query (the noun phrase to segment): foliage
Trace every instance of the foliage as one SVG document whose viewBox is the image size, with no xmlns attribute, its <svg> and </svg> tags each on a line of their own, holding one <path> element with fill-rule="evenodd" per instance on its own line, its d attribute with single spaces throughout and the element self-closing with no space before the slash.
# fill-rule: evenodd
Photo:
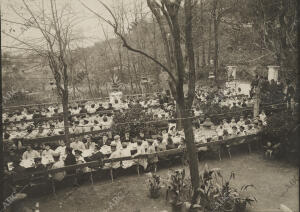
<svg viewBox="0 0 300 212">
<path fill-rule="evenodd" d="M 213 116 L 211 117 L 211 121 L 215 124 L 217 124 L 224 119 L 230 120 L 234 117 L 237 121 L 239 119 L 242 114 L 245 118 L 250 112 L 251 114 L 251 111 L 242 111 L 243 108 L 230 108 L 226 106 L 222 106 L 216 103 L 212 103 L 208 102 L 209 103 L 199 103 L 198 106 L 203 112 L 205 114 L 223 114 L 218 116 Z"/>
<path fill-rule="evenodd" d="M 150 195 L 150 197 L 155 199 L 159 197 L 161 188 L 162 188 L 161 183 L 160 176 L 152 173 L 148 173 L 149 177 L 147 180 L 147 184 L 149 189 Z"/>
<path fill-rule="evenodd" d="M 168 188 L 167 193 L 167 198 L 173 206 L 179 206 L 186 202 L 188 202 L 191 210 L 197 208 L 205 212 L 222 212 L 226 211 L 243 212 L 246 208 L 247 205 L 256 202 L 256 198 L 252 195 L 247 192 L 248 188 L 255 187 L 252 184 L 248 185 L 244 185 L 239 189 L 238 189 L 231 185 L 231 181 L 235 179 L 235 173 L 231 172 L 229 179 L 225 179 L 221 173 L 221 170 L 218 168 L 209 169 L 206 163 L 205 168 L 200 174 L 200 186 L 193 196 L 192 188 L 190 182 L 186 177 L 184 169 L 175 170 L 171 170 L 167 184 Z M 194 202 L 193 206 L 189 203 Z"/>
<path fill-rule="evenodd" d="M 260 93 L 261 93 L 260 97 L 262 105 L 263 104 L 272 104 L 281 103 L 284 101 L 285 95 L 283 89 L 283 84 L 276 84 L 276 82 L 271 81 L 271 83 L 269 83 L 269 81 L 265 79 L 265 80 L 262 81 L 261 85 L 261 89 Z"/>
<path fill-rule="evenodd" d="M 185 169 L 180 169 L 176 170 L 170 170 L 169 177 L 167 183 L 167 189 L 168 187 L 167 194 L 167 198 L 172 205 L 177 206 L 178 206 L 190 200 L 192 195 L 192 188 L 190 179 L 186 178 L 185 171 Z"/>
<path fill-rule="evenodd" d="M 265 143 L 270 142 L 271 146 L 278 145 L 280 146 L 277 157 L 278 156 L 287 156 L 292 152 L 296 152 L 296 154 L 299 150 L 299 145 L 297 133 L 297 128 L 299 128 L 299 121 L 297 117 L 299 117 L 297 115 L 293 115 L 288 112 L 284 111 L 282 111 L 282 112 L 270 114 L 268 117 L 267 121 L 268 125 L 263 128 L 263 140 Z"/>
<path fill-rule="evenodd" d="M 116 134 L 123 135 L 127 131 L 129 131 L 131 136 L 134 137 L 138 135 L 140 131 L 148 130 L 144 134 L 146 135 L 153 134 L 157 133 L 160 128 L 163 127 L 167 126 L 167 123 L 162 122 L 146 123 L 144 122 L 148 122 L 152 120 L 153 120 L 153 114 L 151 114 L 147 113 L 145 109 L 139 104 L 135 104 L 137 105 L 131 105 L 129 109 L 124 112 L 117 112 L 114 116 L 113 122 L 114 122 L 112 128 Z M 124 123 L 128 123 L 129 124 L 124 124 Z"/>
<path fill-rule="evenodd" d="M 252 202 L 256 201 L 255 197 L 248 194 L 246 192 L 249 187 L 255 187 L 252 185 L 246 185 L 242 186 L 240 190 L 236 189 L 230 184 L 231 180 L 235 179 L 235 175 L 232 171 L 229 179 L 225 180 L 219 168 L 212 169 L 208 169 L 208 165 L 205 165 L 205 169 L 201 174 L 201 185 L 199 191 L 200 202 L 199 204 L 203 207 L 204 211 L 210 212 L 212 211 L 216 212 L 231 211 L 241 212 L 245 210 L 247 204 L 251 204 Z"/>
<path fill-rule="evenodd" d="M 267 123 L 268 123 L 266 127 L 265 125 L 263 132 L 265 133 L 263 134 L 267 136 L 271 139 L 276 139 L 281 140 L 282 138 L 286 138 L 295 125 L 296 124 L 296 120 L 295 117 L 288 113 L 284 111 L 280 112 L 275 114 L 276 113 L 274 113 L 269 116 L 268 117 Z"/>
</svg>

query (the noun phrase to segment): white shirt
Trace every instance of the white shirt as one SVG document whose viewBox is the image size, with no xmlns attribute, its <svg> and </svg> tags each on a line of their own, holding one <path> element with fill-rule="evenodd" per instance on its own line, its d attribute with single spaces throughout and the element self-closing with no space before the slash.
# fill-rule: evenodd
<svg viewBox="0 0 300 212">
<path fill-rule="evenodd" d="M 120 158 L 121 156 L 120 152 L 121 151 L 117 150 L 113 152 L 112 152 L 109 158 L 110 159 L 116 158 Z M 120 167 L 120 162 L 112 162 L 111 165 L 113 169 L 116 169 Z"/>
<path fill-rule="evenodd" d="M 66 172 L 64 171 L 60 172 L 58 172 L 53 175 L 53 179 L 57 181 L 62 181 L 64 178 L 66 174 Z M 62 160 L 58 160 L 60 161 L 55 162 L 52 167 L 52 169 L 60 168 L 64 167 L 64 162 Z"/>
<path fill-rule="evenodd" d="M 25 151 L 22 156 L 23 161 L 24 160 L 26 160 L 30 159 L 28 160 L 40 157 L 40 155 L 36 150 L 32 150 L 29 152 L 30 151 Z"/>
<path fill-rule="evenodd" d="M 129 147 L 125 147 L 127 148 L 122 148 L 120 151 L 120 157 L 127 157 L 131 156 L 131 152 Z M 134 165 L 134 161 L 132 160 L 125 160 L 127 161 L 122 161 L 122 168 L 126 168 L 125 169 L 130 167 Z"/>
<path fill-rule="evenodd" d="M 71 148 L 75 150 L 80 150 L 81 151 L 85 150 L 85 146 L 83 142 L 79 141 L 77 142 L 72 142 L 70 145 Z"/>
<path fill-rule="evenodd" d="M 54 151 L 51 149 L 47 150 L 44 150 L 42 153 L 42 164 L 48 164 L 54 162 L 53 155 Z"/>
<path fill-rule="evenodd" d="M 55 153 L 59 153 L 61 155 L 59 156 L 66 155 L 66 150 L 65 152 L 66 146 L 60 146 L 56 148 Z"/>
</svg>

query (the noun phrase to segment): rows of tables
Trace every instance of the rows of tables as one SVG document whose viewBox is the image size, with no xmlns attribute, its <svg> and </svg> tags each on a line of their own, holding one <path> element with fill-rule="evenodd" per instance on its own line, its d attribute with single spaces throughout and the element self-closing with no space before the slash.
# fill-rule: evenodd
<svg viewBox="0 0 300 212">
<path fill-rule="evenodd" d="M 109 163 L 118 162 L 129 160 L 138 159 L 146 159 L 152 156 L 158 156 L 158 158 L 169 156 L 182 156 L 185 151 L 185 148 L 177 148 L 149 154 L 145 154 L 139 155 L 134 158 L 130 156 L 128 157 L 124 157 L 108 159 L 99 160 L 78 164 L 67 166 L 61 168 L 41 170 L 28 169 L 24 171 L 21 175 L 17 172 L 11 174 L 12 180 L 16 185 L 18 182 L 31 181 L 37 176 L 44 176 L 45 180 L 49 179 L 48 178 L 49 174 L 54 174 L 60 172 L 72 170 L 76 170 L 81 169 L 87 167 L 91 168 L 95 171 L 102 170 L 101 165 Z M 245 145 L 245 143 L 249 144 L 260 139 L 261 134 L 260 133 L 254 134 L 243 136 L 239 136 L 224 140 L 214 141 L 206 143 L 199 143 L 195 144 L 198 152 L 199 152 L 201 147 L 209 147 L 216 146 L 220 147 L 223 145 L 230 145 L 230 144 L 242 141 Z M 113 181 L 112 168 L 110 168 L 112 181 Z M 92 176 L 92 170 L 91 173 Z"/>
</svg>

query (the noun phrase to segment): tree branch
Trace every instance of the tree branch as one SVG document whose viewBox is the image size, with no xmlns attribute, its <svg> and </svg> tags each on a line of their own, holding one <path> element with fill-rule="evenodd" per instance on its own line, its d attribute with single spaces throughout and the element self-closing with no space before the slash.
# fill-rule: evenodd
<svg viewBox="0 0 300 212">
<path fill-rule="evenodd" d="M 125 47 L 129 50 L 133 52 L 138 53 L 146 57 L 151 60 L 157 64 L 161 67 L 162 67 L 164 71 L 168 73 L 174 83 L 176 83 L 176 79 L 175 78 L 169 69 L 160 62 L 151 56 L 144 52 L 140 50 L 134 48 L 130 46 L 125 38 L 122 34 L 118 32 L 118 25 L 116 17 L 114 15 L 108 6 L 107 6 L 102 2 L 99 0 L 97 1 L 100 3 L 106 8 L 113 18 L 115 23 L 114 24 L 110 21 L 104 18 L 100 15 L 88 7 L 83 3 L 81 2 L 83 6 L 94 14 L 102 20 L 109 24 L 109 25 L 113 27 L 114 31 L 115 34 L 121 39 L 123 43 L 123 47 Z"/>
</svg>

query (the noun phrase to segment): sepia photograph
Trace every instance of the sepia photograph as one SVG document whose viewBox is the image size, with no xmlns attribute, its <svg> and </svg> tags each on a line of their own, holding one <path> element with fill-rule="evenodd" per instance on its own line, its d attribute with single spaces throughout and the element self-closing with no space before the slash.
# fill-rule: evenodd
<svg viewBox="0 0 300 212">
<path fill-rule="evenodd" d="M 299 4 L 297 0 L 2 0 L 0 9 L 1 19 L 1 128 L 2 138 L 0 143 L 1 179 L 0 212 L 299 212 L 299 153 L 300 131 L 299 110 L 300 90 L 298 66 L 298 48 Z"/>
</svg>

